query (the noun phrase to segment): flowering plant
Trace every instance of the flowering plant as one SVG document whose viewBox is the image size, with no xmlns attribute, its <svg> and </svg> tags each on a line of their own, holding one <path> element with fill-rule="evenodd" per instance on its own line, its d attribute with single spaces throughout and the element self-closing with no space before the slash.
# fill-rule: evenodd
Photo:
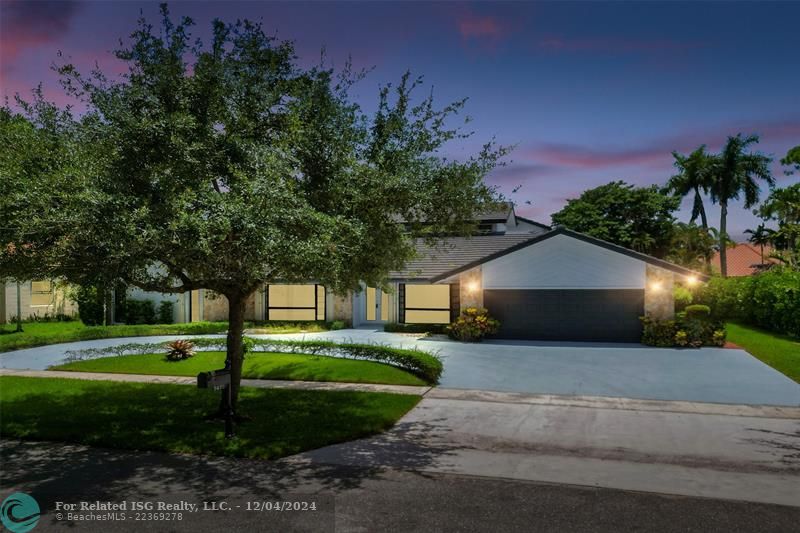
<svg viewBox="0 0 800 533">
<path fill-rule="evenodd" d="M 447 333 L 452 339 L 468 342 L 479 342 L 487 335 L 495 334 L 499 330 L 500 322 L 490 316 L 485 308 L 469 307 L 462 311 L 460 315 L 454 322 L 447 326 Z"/>
</svg>

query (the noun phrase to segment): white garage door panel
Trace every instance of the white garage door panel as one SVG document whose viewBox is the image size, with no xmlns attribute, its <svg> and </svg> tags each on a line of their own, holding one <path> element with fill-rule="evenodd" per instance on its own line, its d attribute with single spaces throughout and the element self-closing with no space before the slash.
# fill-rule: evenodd
<svg viewBox="0 0 800 533">
<path fill-rule="evenodd" d="M 484 289 L 507 289 L 540 288 L 553 289 L 644 288 L 646 264 L 642 261 L 565 235 L 558 235 L 483 264 L 482 268 Z"/>
</svg>

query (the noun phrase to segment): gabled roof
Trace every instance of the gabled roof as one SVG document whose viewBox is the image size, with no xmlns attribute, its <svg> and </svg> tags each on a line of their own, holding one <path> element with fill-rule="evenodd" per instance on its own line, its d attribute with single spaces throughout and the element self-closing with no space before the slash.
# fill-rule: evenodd
<svg viewBox="0 0 800 533">
<path fill-rule="evenodd" d="M 519 215 L 515 215 L 515 218 L 522 221 L 548 231 L 552 229 L 552 227 L 542 223 L 523 217 Z"/>
<path fill-rule="evenodd" d="M 475 262 L 529 240 L 533 234 L 527 233 L 520 233 L 514 234 L 509 233 L 500 235 L 477 235 L 469 237 L 450 237 L 444 238 L 433 247 L 421 239 L 416 240 L 417 258 L 408 262 L 403 270 L 390 272 L 389 278 L 397 280 L 428 280 L 450 271 Z"/>
<path fill-rule="evenodd" d="M 728 276 L 739 277 L 752 275 L 762 271 L 761 251 L 759 247 L 746 243 L 738 243 L 734 246 L 726 249 L 727 265 L 727 272 Z M 764 246 L 764 264 L 769 265 L 778 263 L 778 261 L 768 256 L 774 251 L 770 246 Z M 721 269 L 719 252 L 716 252 L 712 260 L 712 265 L 718 273 Z"/>
<path fill-rule="evenodd" d="M 527 239 L 485 256 L 429 278 L 430 282 L 435 283 L 490 261 L 544 241 L 559 235 L 563 235 L 583 241 L 642 261 L 683 275 L 692 275 L 704 280 L 709 280 L 709 276 L 691 270 L 667 261 L 657 258 L 593 237 L 561 227 L 558 227 L 550 231 L 533 237 L 526 235 Z"/>
</svg>

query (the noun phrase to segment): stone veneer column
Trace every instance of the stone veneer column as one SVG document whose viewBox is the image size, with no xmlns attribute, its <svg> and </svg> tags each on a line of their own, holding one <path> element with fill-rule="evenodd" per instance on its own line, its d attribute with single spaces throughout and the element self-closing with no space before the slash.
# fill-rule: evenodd
<svg viewBox="0 0 800 533">
<path fill-rule="evenodd" d="M 646 266 L 645 297 L 644 306 L 645 314 L 657 319 L 671 319 L 675 317 L 673 287 L 674 289 L 674 273 L 668 270 L 648 264 Z"/>
<path fill-rule="evenodd" d="M 353 315 L 352 292 L 348 292 L 345 296 L 341 296 L 330 293 L 328 294 L 328 298 L 333 298 L 333 316 L 329 318 L 332 320 L 341 320 L 346 322 L 352 326 Z"/>
<path fill-rule="evenodd" d="M 460 309 L 463 310 L 469 307 L 483 307 L 482 268 L 479 266 L 468 271 L 464 272 L 459 275 L 460 289 Z M 473 284 L 477 284 L 477 290 L 471 292 L 468 288 Z"/>
</svg>

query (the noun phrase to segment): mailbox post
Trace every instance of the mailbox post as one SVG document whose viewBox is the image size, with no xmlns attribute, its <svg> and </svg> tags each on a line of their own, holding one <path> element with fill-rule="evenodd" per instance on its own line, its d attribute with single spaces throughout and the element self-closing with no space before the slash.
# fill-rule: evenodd
<svg viewBox="0 0 800 533">
<path fill-rule="evenodd" d="M 232 399 L 231 374 L 230 368 L 226 368 L 198 374 L 197 379 L 197 387 L 203 389 L 211 389 L 216 390 L 225 389 L 224 393 L 226 398 L 225 413 L 225 438 L 233 438 L 235 435 L 234 431 Z"/>
</svg>

